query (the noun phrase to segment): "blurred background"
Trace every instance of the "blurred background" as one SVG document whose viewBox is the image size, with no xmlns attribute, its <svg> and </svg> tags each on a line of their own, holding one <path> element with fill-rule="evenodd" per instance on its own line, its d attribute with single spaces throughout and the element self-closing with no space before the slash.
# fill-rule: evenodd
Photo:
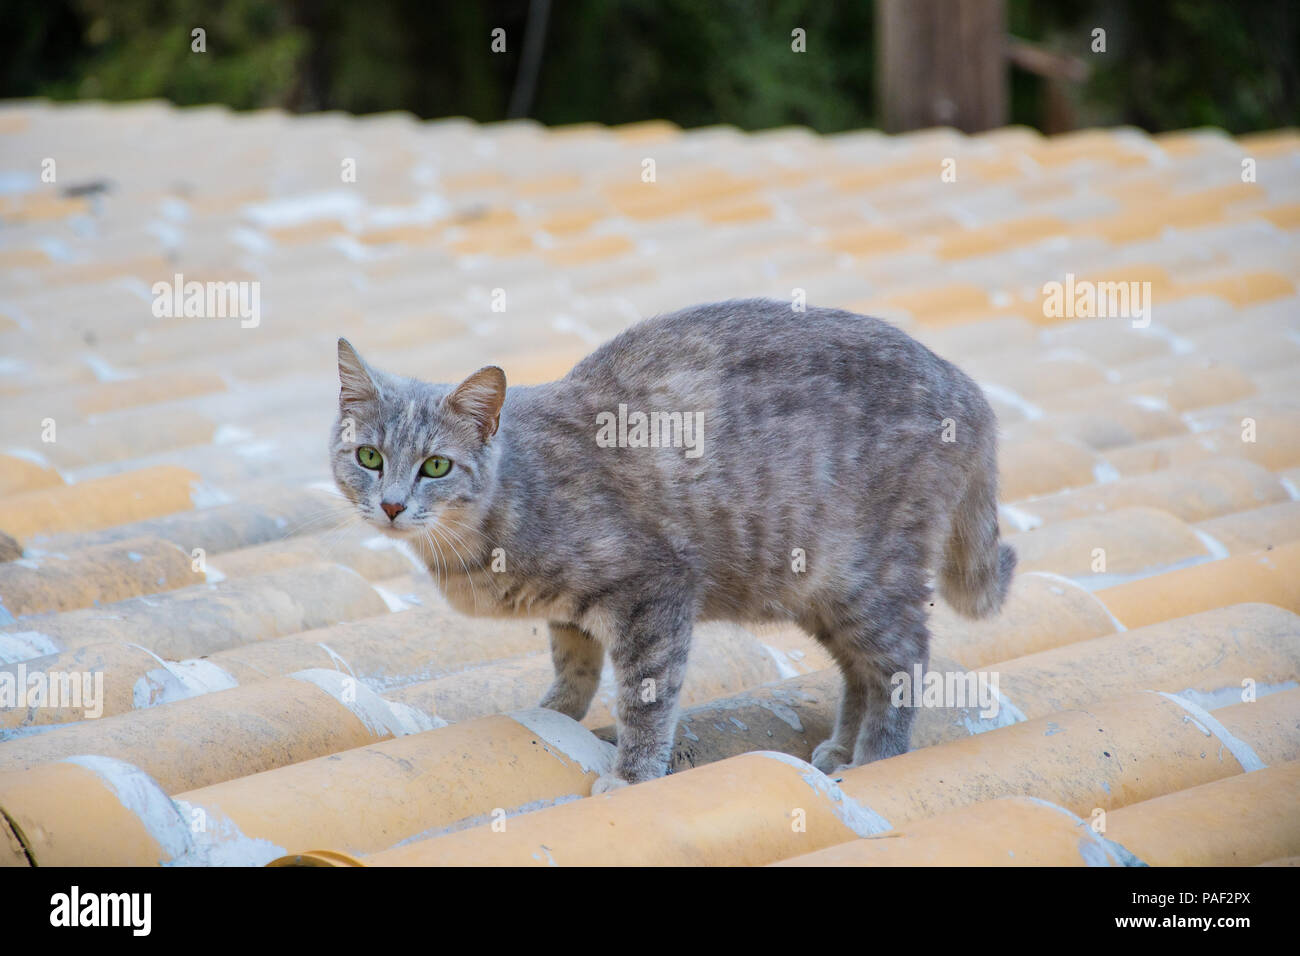
<svg viewBox="0 0 1300 956">
<path fill-rule="evenodd" d="M 970 132 L 1015 122 L 1053 133 L 1086 126 L 1132 124 L 1153 132 L 1212 124 L 1236 133 L 1294 125 L 1300 117 L 1300 18 L 1295 0 L 889 0 L 826 3 L 821 0 L 491 0 L 444 2 L 421 0 L 30 0 L 4 4 L 0 16 L 0 96 L 122 100 L 162 97 L 181 105 L 221 103 L 237 109 L 408 111 L 420 117 L 464 116 L 483 122 L 526 115 L 547 124 L 668 119 L 686 128 L 725 122 L 749 130 L 797 124 L 825 133 L 867 127 L 898 130 L 948 124 Z M 194 28 L 205 30 L 208 56 L 190 55 Z M 790 56 L 793 30 L 803 30 L 807 56 Z M 505 30 L 504 51 L 491 49 L 492 30 Z"/>
</svg>

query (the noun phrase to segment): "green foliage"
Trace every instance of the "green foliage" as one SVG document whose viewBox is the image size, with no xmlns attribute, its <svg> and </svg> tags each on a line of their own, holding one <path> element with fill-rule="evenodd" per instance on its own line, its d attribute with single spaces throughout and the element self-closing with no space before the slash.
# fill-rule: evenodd
<svg viewBox="0 0 1300 956">
<path fill-rule="evenodd" d="M 504 118 L 520 62 L 530 0 L 48 0 L 4 5 L 0 13 L 0 79 L 3 95 L 119 99 L 165 97 L 179 104 L 224 103 L 236 108 L 339 109 L 357 113 L 401 109 L 425 117 L 465 115 L 484 122 Z M 875 125 L 874 6 L 859 0 L 552 0 L 542 64 L 529 115 L 550 124 L 590 121 L 614 123 L 664 117 L 687 127 L 727 122 L 749 130 L 797 123 L 825 132 Z M 1008 0 L 1009 33 L 1082 58 L 1094 68 L 1091 81 L 1071 93 L 1083 122 L 1129 122 L 1154 130 L 1210 124 L 1237 131 L 1294 124 L 1300 116 L 1300 84 L 1295 66 L 1300 30 L 1293 0 L 1055 0 Z M 1012 70 L 1012 122 L 1041 123 L 1043 80 Z M 1089 51 L 1090 30 L 1106 27 L 1109 51 L 1101 56 Z M 498 26 L 507 31 L 507 53 L 490 51 L 490 32 Z M 191 30 L 206 29 L 207 53 L 191 52 Z M 806 30 L 807 53 L 791 52 L 791 30 Z"/>
<path fill-rule="evenodd" d="M 535 115 L 547 122 L 603 121 L 615 122 L 664 117 L 686 126 L 726 123 L 749 129 L 802 123 L 824 132 L 868 126 L 874 120 L 872 11 L 869 5 L 820 3 L 782 0 L 761 4 L 732 0 L 706 4 L 693 0 L 575 0 L 562 21 L 554 22 L 548 41 L 547 57 L 566 66 L 544 71 Z M 792 31 L 799 27 L 806 32 L 806 53 L 792 52 Z M 581 6 L 583 16 L 572 16 L 572 6 Z M 573 81 L 598 76 L 599 82 Z"/>
<path fill-rule="evenodd" d="M 221 102 L 238 109 L 282 105 L 293 87 L 301 59 L 311 43 L 308 34 L 288 21 L 280 6 L 260 0 L 231 0 L 217 5 L 196 0 L 85 0 L 75 5 L 82 27 L 77 70 L 35 92 L 62 98 L 130 99 L 164 97 L 182 104 Z M 204 29 L 207 53 L 192 52 L 192 30 Z"/>
<path fill-rule="evenodd" d="M 1203 0 L 1161 0 L 1147 3 L 1117 4 L 1105 58 L 1088 87 L 1088 101 L 1105 117 L 1155 130 L 1211 125 L 1234 130 L 1253 130 L 1295 124 L 1300 117 L 1300 86 L 1296 71 L 1296 55 L 1300 42 L 1300 19 L 1294 2 L 1207 2 Z"/>
</svg>

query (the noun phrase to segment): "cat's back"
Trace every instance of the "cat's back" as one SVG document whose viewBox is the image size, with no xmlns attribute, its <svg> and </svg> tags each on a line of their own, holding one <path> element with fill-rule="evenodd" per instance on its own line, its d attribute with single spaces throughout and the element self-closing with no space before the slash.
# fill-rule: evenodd
<svg viewBox="0 0 1300 956">
<path fill-rule="evenodd" d="M 810 401 L 824 401 L 823 390 L 845 397 L 888 388 L 899 399 L 914 390 L 926 394 L 938 390 L 970 391 L 972 384 L 959 370 L 896 327 L 878 319 L 841 310 L 816 307 L 797 312 L 788 301 L 745 299 L 700 305 L 643 320 L 600 347 L 574 367 L 565 381 L 589 387 L 594 393 L 693 400 L 721 387 L 736 398 L 795 401 L 801 385 Z"/>
<path fill-rule="evenodd" d="M 857 588 L 878 563 L 897 556 L 917 601 L 926 593 L 920 566 L 976 471 L 994 469 L 992 412 L 974 381 L 900 330 L 874 318 L 819 307 L 796 313 L 787 302 L 738 300 L 689 308 L 638 323 L 595 351 L 558 382 L 519 391 L 502 416 L 512 453 L 505 463 L 510 486 L 530 494 L 529 514 L 543 551 L 600 558 L 581 564 L 581 576 L 607 587 L 663 564 L 664 554 L 690 570 L 699 584 L 699 619 L 761 620 L 797 617 L 841 585 Z M 789 574 L 792 546 L 820 555 L 817 574 Z M 942 429 L 959 422 L 955 441 L 946 440 Z M 584 528 L 581 546 L 572 545 L 573 528 Z M 847 568 L 853 581 L 836 576 Z"/>
</svg>

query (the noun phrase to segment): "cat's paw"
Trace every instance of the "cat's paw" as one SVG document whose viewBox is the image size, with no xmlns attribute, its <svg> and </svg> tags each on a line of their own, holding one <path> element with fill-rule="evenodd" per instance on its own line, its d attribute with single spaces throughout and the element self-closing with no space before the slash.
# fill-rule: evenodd
<svg viewBox="0 0 1300 956">
<path fill-rule="evenodd" d="M 608 773 L 600 776 L 593 784 L 591 794 L 596 795 L 613 791 L 630 785 L 628 781 L 620 777 L 614 773 Z"/>
<path fill-rule="evenodd" d="M 558 693 L 553 689 L 543 697 L 538 706 L 542 708 L 558 712 L 576 721 L 581 721 L 586 715 L 587 707 L 576 701 L 570 696 L 562 693 Z"/>
<path fill-rule="evenodd" d="M 851 763 L 851 755 L 847 748 L 838 745 L 832 740 L 827 740 L 818 745 L 814 750 L 810 761 L 814 767 L 826 774 L 832 774 Z"/>
</svg>

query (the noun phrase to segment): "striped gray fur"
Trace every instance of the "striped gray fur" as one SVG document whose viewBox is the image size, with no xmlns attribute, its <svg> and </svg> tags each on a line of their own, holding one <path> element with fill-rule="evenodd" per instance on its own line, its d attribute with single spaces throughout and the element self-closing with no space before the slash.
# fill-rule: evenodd
<svg viewBox="0 0 1300 956">
<path fill-rule="evenodd" d="M 598 349 L 556 383 L 507 389 L 503 372 L 488 366 L 456 386 L 430 384 L 374 370 L 340 339 L 341 410 L 330 443 L 336 484 L 369 523 L 419 545 L 451 605 L 467 614 L 549 619 L 556 679 L 541 704 L 580 720 L 592 701 L 607 652 L 617 680 L 618 759 L 593 792 L 660 776 L 666 771 L 694 621 L 794 622 L 826 646 L 844 674 L 844 689 L 833 736 L 814 751 L 813 763 L 828 772 L 906 751 L 913 709 L 890 706 L 891 676 L 928 662 L 927 612 L 933 576 L 946 600 L 967 616 L 987 616 L 1000 608 L 1015 565 L 1015 553 L 998 539 L 995 417 L 977 385 L 961 371 L 888 323 L 851 313 L 766 300 L 741 300 L 699 306 L 640 322 Z M 635 447 L 607 442 L 621 404 L 630 423 L 636 412 L 680 413 L 682 422 L 702 423 L 702 434 L 680 432 L 681 446 Z M 432 454 L 453 460 L 445 478 L 420 477 L 420 465 Z M 356 452 L 368 444 L 383 454 L 382 471 L 363 469 Z"/>
</svg>

